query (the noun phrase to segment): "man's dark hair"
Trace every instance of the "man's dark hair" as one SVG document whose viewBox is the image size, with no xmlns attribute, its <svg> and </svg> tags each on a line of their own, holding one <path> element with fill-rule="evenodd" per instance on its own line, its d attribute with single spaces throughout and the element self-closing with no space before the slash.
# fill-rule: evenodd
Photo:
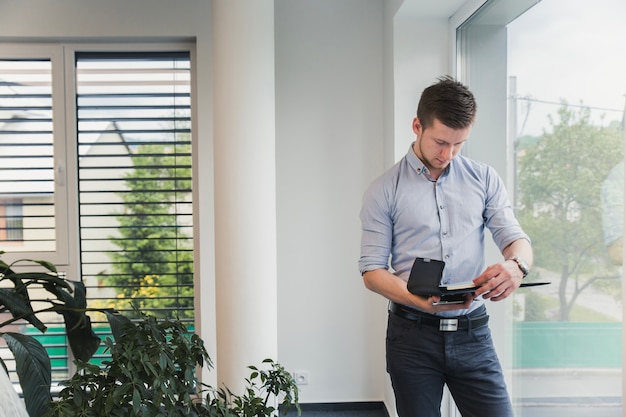
<svg viewBox="0 0 626 417">
<path fill-rule="evenodd" d="M 417 115 L 424 129 L 431 127 L 436 119 L 446 126 L 453 129 L 463 129 L 471 126 L 475 119 L 477 107 L 473 94 L 466 86 L 449 76 L 445 76 L 439 78 L 437 83 L 431 85 L 424 90 L 420 99 L 417 110 Z"/>
</svg>

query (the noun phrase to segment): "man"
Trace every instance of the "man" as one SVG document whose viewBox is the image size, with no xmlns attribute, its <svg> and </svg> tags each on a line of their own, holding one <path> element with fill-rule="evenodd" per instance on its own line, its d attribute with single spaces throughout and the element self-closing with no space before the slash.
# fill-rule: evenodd
<svg viewBox="0 0 626 417">
<path fill-rule="evenodd" d="M 466 417 L 508 417 L 514 414 L 487 324 L 485 300 L 498 301 L 505 299 L 519 287 L 531 264 L 533 255 L 529 239 L 516 220 L 503 183 L 493 168 L 459 154 L 470 133 L 476 114 L 476 104 L 472 93 L 463 85 L 450 77 L 444 77 L 423 91 L 412 126 L 416 137 L 406 156 L 374 182 L 365 193 L 361 214 L 362 238 L 359 266 L 366 287 L 390 300 L 387 334 L 387 367 L 395 394 L 399 417 L 439 417 L 444 383 L 448 386 L 462 415 Z M 407 291 L 407 280 L 416 257 L 445 261 L 441 284 L 447 285 L 472 281 L 478 287 L 473 294 L 468 294 L 462 304 L 440 304 L 440 295 L 420 296 Z M 484 245 L 486 227 L 504 256 L 502 261 L 484 268 Z"/>
</svg>

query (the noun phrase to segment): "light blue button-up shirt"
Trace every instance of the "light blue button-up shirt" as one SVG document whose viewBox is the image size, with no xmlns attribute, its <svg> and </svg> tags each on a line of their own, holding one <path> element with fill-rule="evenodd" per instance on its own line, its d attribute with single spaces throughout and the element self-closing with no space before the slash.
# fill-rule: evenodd
<svg viewBox="0 0 626 417">
<path fill-rule="evenodd" d="M 359 267 L 361 274 L 371 270 L 391 267 L 395 275 L 407 281 L 415 258 L 420 257 L 445 261 L 441 284 L 446 285 L 471 281 L 485 269 L 484 247 L 485 228 L 489 229 L 495 243 L 501 251 L 514 241 L 523 238 L 530 240 L 521 228 L 515 217 L 503 182 L 494 169 L 485 164 L 457 155 L 437 180 L 433 181 L 428 174 L 428 170 L 415 154 L 412 145 L 406 156 L 371 184 L 365 194 L 361 213 L 362 233 L 361 252 Z M 458 310 L 448 315 L 464 314 L 480 306 L 485 301 L 481 299 L 473 303 L 469 311 Z"/>
</svg>

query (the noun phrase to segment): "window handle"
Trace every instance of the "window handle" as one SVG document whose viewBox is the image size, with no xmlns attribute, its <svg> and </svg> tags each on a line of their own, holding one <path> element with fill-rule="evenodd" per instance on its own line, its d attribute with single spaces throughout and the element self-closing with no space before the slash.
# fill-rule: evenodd
<svg viewBox="0 0 626 417">
<path fill-rule="evenodd" d="M 59 162 L 56 166 L 55 171 L 55 181 L 58 186 L 65 186 L 65 168 L 64 164 L 60 163 Z"/>
</svg>

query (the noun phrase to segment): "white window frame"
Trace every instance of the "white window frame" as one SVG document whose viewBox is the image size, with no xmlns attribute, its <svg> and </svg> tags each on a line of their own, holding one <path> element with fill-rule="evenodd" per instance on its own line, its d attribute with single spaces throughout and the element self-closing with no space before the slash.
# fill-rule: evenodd
<svg viewBox="0 0 626 417">
<path fill-rule="evenodd" d="M 75 100 L 76 94 L 76 87 L 75 57 L 77 52 L 129 52 L 172 51 L 189 50 L 191 59 L 192 83 L 191 87 L 192 97 L 192 124 L 196 118 L 194 99 L 195 49 L 195 45 L 187 42 L 166 42 L 164 43 L 71 43 L 63 44 L 65 68 L 69 68 L 65 73 L 65 96 L 70 98 L 65 102 L 66 125 L 67 139 L 71 138 L 71 144 L 67 145 L 66 154 L 67 160 L 73 162 L 67 165 L 67 176 L 72 179 L 72 189 L 68 196 L 68 202 L 72 210 L 71 223 L 67 225 L 70 236 L 69 245 L 71 247 L 68 276 L 81 277 L 80 252 L 80 241 L 78 189 L 78 170 L 76 141 L 78 136 L 76 106 Z M 195 129 L 192 128 L 192 156 L 195 152 L 196 143 L 195 136 Z M 198 197 L 193 191 L 193 201 Z M 196 180 L 194 175 L 193 181 L 195 185 Z M 198 188 L 194 186 L 194 190 Z"/>
<path fill-rule="evenodd" d="M 67 170 L 67 143 L 66 119 L 62 116 L 67 112 L 64 106 L 65 84 L 63 76 L 64 69 L 63 50 L 62 45 L 42 44 L 14 44 L 0 43 L 0 59 L 50 59 L 51 64 L 52 84 L 53 143 L 54 153 L 55 187 L 54 194 L 56 251 L 40 252 L 29 251 L 19 252 L 7 252 L 1 257 L 5 262 L 9 263 L 15 260 L 24 258 L 35 259 L 45 259 L 53 263 L 61 268 L 66 267 L 70 264 L 70 254 L 72 250 L 72 244 L 69 237 L 71 228 L 69 219 L 72 218 L 72 207 L 68 203 L 69 193 Z"/>
<path fill-rule="evenodd" d="M 192 182 L 192 198 L 194 202 L 194 213 L 197 205 L 197 162 L 196 117 L 197 113 L 195 97 L 196 79 L 196 55 L 194 42 L 174 42 L 160 43 L 52 43 L 48 44 L 14 43 L 0 43 L 0 59 L 50 59 L 52 80 L 52 119 L 55 185 L 54 195 L 55 217 L 56 251 L 40 252 L 29 251 L 19 252 L 8 252 L 2 255 L 2 260 L 7 263 L 20 259 L 41 259 L 51 262 L 71 280 L 82 280 L 81 272 L 78 179 L 78 140 L 75 57 L 78 52 L 150 52 L 189 51 L 191 63 L 191 108 L 192 130 L 191 134 L 193 167 Z M 194 309 L 196 321 L 200 318 L 200 297 L 196 296 Z M 70 376 L 75 370 L 70 350 L 68 363 Z M 197 233 L 194 225 L 194 241 Z M 194 223 L 197 219 L 195 212 Z"/>
<path fill-rule="evenodd" d="M 38 43 L 0 43 L 0 59 L 50 59 L 52 68 L 52 98 L 55 181 L 54 203 L 55 207 L 56 250 L 48 252 L 36 252 L 30 251 L 5 253 L 1 258 L 8 263 L 21 258 L 44 259 L 54 264 L 74 279 L 79 279 L 80 275 L 77 179 L 78 175 L 76 142 L 77 134 L 75 99 L 75 54 L 80 51 L 101 52 L 152 51 L 169 51 L 186 50 L 190 51 L 192 66 L 195 61 L 195 44 L 187 42 L 168 42 L 164 43 L 52 43 L 48 44 Z M 194 87 L 195 79 L 192 79 L 192 103 L 194 100 Z M 192 130 L 192 140 L 195 148 L 194 130 Z M 196 71 L 192 67 L 192 75 Z M 191 111 L 195 113 L 195 105 Z M 191 120 L 195 120 L 194 113 Z"/>
</svg>

